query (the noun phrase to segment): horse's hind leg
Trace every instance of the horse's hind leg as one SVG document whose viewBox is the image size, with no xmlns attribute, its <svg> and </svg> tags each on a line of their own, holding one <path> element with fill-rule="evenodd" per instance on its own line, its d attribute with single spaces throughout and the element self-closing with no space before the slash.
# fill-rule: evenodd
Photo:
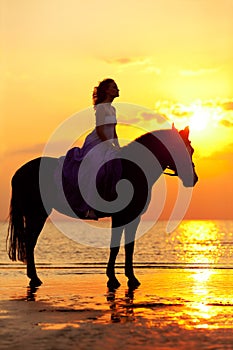
<svg viewBox="0 0 233 350">
<path fill-rule="evenodd" d="M 37 240 L 46 220 L 47 216 L 48 215 L 42 214 L 36 213 L 38 214 L 30 215 L 26 215 L 25 220 L 26 228 L 25 226 L 26 240 L 26 245 L 27 267 L 27 275 L 30 280 L 30 286 L 38 286 L 42 284 L 42 282 L 37 275 L 35 264 L 34 255 L 34 249 L 36 245 Z"/>
</svg>

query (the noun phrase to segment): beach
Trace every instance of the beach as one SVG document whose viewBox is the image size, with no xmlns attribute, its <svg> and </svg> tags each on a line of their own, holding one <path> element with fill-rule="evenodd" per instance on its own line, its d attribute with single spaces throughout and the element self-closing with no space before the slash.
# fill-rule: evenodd
<svg viewBox="0 0 233 350">
<path fill-rule="evenodd" d="M 97 350 L 101 349 L 114 350 L 122 349 L 131 350 L 177 349 L 182 350 L 220 350 L 233 349 L 233 221 L 185 221 L 171 234 L 165 234 L 166 222 L 159 222 L 136 241 L 134 259 L 135 273 L 141 284 L 137 290 L 128 290 L 127 280 L 124 274 L 124 249 L 121 247 L 116 266 L 117 277 L 122 285 L 114 292 L 108 291 L 105 271 L 110 248 L 96 248 L 96 229 L 88 227 L 91 245 L 87 246 L 82 243 L 87 234 L 82 232 L 79 222 L 74 226 L 68 224 L 68 232 L 80 232 L 80 242 L 69 239 L 50 222 L 47 222 L 36 246 L 35 255 L 38 274 L 43 283 L 38 289 L 28 287 L 29 281 L 26 276 L 24 263 L 10 261 L 7 255 L 4 234 L 0 235 L 0 350 L 32 349 L 49 350 L 90 349 Z M 1 227 L 1 232 L 6 232 L 8 224 L 4 223 Z"/>
<path fill-rule="evenodd" d="M 8 272 L 8 276 L 2 279 L 0 307 L 0 349 L 103 349 L 199 349 L 233 349 L 233 301 L 231 295 L 233 287 L 232 271 L 219 269 L 210 271 L 206 269 L 169 269 L 137 270 L 137 275 L 141 282 L 141 286 L 135 291 L 128 290 L 126 280 L 122 272 L 118 274 L 118 278 L 122 284 L 116 292 L 108 292 L 106 285 L 107 279 L 103 273 L 95 274 L 81 274 L 73 270 L 71 274 L 65 269 L 60 269 L 54 273 L 53 269 L 49 270 L 42 269 L 39 274 L 44 283 L 38 289 L 32 290 L 26 286 L 27 281 L 21 270 L 16 278 L 14 270 Z"/>
</svg>

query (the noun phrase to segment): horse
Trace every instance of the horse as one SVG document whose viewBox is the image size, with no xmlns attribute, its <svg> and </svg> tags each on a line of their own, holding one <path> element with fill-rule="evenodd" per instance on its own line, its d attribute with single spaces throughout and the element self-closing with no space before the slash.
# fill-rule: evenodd
<svg viewBox="0 0 233 350">
<path fill-rule="evenodd" d="M 147 210 L 151 197 L 151 191 L 154 184 L 168 168 L 173 176 L 178 176 L 185 187 L 194 187 L 198 179 L 192 157 L 194 150 L 189 139 L 189 128 L 179 131 L 174 126 L 170 129 L 158 130 L 144 134 L 119 150 L 122 166 L 122 172 L 121 179 L 127 180 L 132 186 L 130 201 L 125 206 L 114 211 L 107 209 L 96 211 L 98 218 L 111 217 L 111 238 L 109 259 L 107 264 L 106 273 L 108 278 L 107 285 L 109 289 L 116 289 L 121 285 L 115 275 L 115 262 L 119 251 L 121 238 L 124 231 L 125 241 L 125 275 L 128 279 L 128 287 L 137 288 L 140 284 L 134 273 L 133 262 L 133 257 L 136 232 L 143 213 Z M 62 205 L 58 199 L 59 195 L 57 186 L 54 180 L 54 174 L 58 166 L 58 158 L 44 156 L 29 161 L 18 169 L 13 176 L 11 181 L 12 189 L 7 240 L 7 247 L 9 258 L 13 261 L 19 260 L 27 264 L 27 275 L 30 287 L 37 287 L 43 284 L 37 274 L 34 256 L 34 250 L 39 235 L 46 221 L 53 209 L 65 215 L 75 217 L 74 213 L 67 203 Z M 124 192 L 127 200 L 127 191 Z"/>
</svg>

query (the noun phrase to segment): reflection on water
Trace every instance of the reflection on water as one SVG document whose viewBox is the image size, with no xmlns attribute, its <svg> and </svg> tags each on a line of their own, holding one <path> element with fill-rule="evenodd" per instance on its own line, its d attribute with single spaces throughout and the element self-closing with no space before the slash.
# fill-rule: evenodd
<svg viewBox="0 0 233 350">
<path fill-rule="evenodd" d="M 233 328 L 233 222 L 193 221 L 184 221 L 172 235 L 166 236 L 162 235 L 164 225 L 160 224 L 137 241 L 135 256 L 136 273 L 141 283 L 140 287 L 133 292 L 126 289 L 127 282 L 122 268 L 124 260 L 124 252 L 119 256 L 117 271 L 122 286 L 113 293 L 106 293 L 105 261 L 106 263 L 109 251 L 95 250 L 86 247 L 82 247 L 71 241 L 67 245 L 64 236 L 59 236 L 59 250 L 56 246 L 54 239 L 42 235 L 36 255 L 43 260 L 45 255 L 51 263 L 61 262 L 59 269 L 44 264 L 39 273 L 44 283 L 40 288 L 23 290 L 24 297 L 19 298 L 19 288 L 24 282 L 21 276 L 25 274 L 16 269 L 2 268 L 3 276 L 7 282 L 0 287 L 5 300 L 11 291 L 14 300 L 34 301 L 35 303 L 27 303 L 34 311 L 33 305 L 37 305 L 44 320 L 37 324 L 43 329 L 61 329 L 67 327 L 77 328 L 85 322 L 100 324 L 112 324 L 125 323 L 127 328 L 131 324 L 157 330 L 176 325 L 180 329 L 206 329 Z M 62 265 L 62 258 L 67 262 L 71 259 L 73 267 Z M 5 317 L 3 306 L 1 316 Z M 82 270 L 78 264 L 82 261 Z M 16 284 L 15 275 L 18 279 Z M 99 267 L 95 265 L 98 261 Z"/>
<path fill-rule="evenodd" d="M 142 286 L 129 295 L 127 290 L 124 295 L 121 289 L 107 295 L 107 298 L 111 312 L 111 318 L 104 316 L 96 322 L 107 322 L 107 320 L 113 322 L 133 322 L 139 325 L 145 324 L 147 328 L 163 328 L 169 325 L 177 325 L 182 328 L 190 330 L 195 329 L 204 329 L 233 328 L 233 299 L 232 295 L 233 285 L 233 278 L 231 270 L 218 269 L 196 269 L 158 270 L 154 273 L 150 273 L 150 279 L 141 277 Z"/>
<path fill-rule="evenodd" d="M 125 297 L 123 298 L 116 297 L 116 291 L 108 291 L 107 296 L 107 302 L 109 303 L 109 307 L 111 311 L 111 320 L 113 323 L 124 322 L 131 322 L 135 320 L 134 313 L 134 306 L 133 302 L 134 296 L 134 290 L 133 290 L 128 289 L 125 293 Z"/>
<path fill-rule="evenodd" d="M 200 299 L 200 301 L 205 302 L 208 298 L 209 292 L 209 288 L 208 288 L 211 283 L 211 280 L 215 272 L 212 268 L 212 270 L 208 269 L 209 270 L 196 271 L 191 274 L 191 278 L 193 279 L 193 287 L 192 285 L 193 294 L 195 295 L 196 299 L 196 300 Z"/>
<path fill-rule="evenodd" d="M 38 323 L 38 327 L 39 325 L 42 330 L 60 330 L 64 329 L 68 327 L 77 328 L 81 327 L 80 326 L 78 323 L 71 322 L 61 323 L 63 322 L 56 323 L 52 322 L 54 323 Z"/>
<path fill-rule="evenodd" d="M 39 287 L 29 286 L 27 288 L 27 295 L 26 300 L 29 301 L 36 301 L 37 289 L 38 291 Z"/>
<path fill-rule="evenodd" d="M 182 260 L 184 263 L 206 265 L 220 264 L 228 265 L 228 258 L 233 259 L 229 252 L 233 253 L 232 246 L 233 243 L 231 235 L 229 241 L 227 236 L 228 232 L 222 232 L 218 222 L 210 221 L 184 221 L 180 226 L 178 232 L 171 237 L 175 251 L 177 255 L 177 260 Z"/>
<path fill-rule="evenodd" d="M 122 285 L 117 291 L 105 292 L 106 281 L 103 275 L 67 275 L 65 271 L 59 277 L 50 272 L 49 281 L 45 279 L 45 284 L 36 289 L 28 288 L 22 298 L 22 289 L 11 288 L 12 309 L 22 315 L 27 311 L 34 312 L 38 320 L 37 325 L 44 330 L 60 330 L 64 328 L 80 328 L 85 323 L 101 325 L 112 324 L 124 324 L 131 328 L 130 324 L 139 328 L 143 327 L 143 331 L 163 330 L 174 326 L 178 329 L 189 330 L 203 329 L 210 330 L 224 328 L 233 329 L 233 270 L 227 269 L 191 268 L 193 269 L 168 269 L 145 269 L 136 271 L 142 284 L 139 288 L 133 291 L 125 289 L 126 283 L 123 273 L 118 276 Z M 5 320 L 10 314 L 4 314 L 5 307 L 3 302 L 1 315 Z M 25 300 L 31 301 L 25 304 Z M 9 296 L 9 287 L 7 291 Z"/>
</svg>

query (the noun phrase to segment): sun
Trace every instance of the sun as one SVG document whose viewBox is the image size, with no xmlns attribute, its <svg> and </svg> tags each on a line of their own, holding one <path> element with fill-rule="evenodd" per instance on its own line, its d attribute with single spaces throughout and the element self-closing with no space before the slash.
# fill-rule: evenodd
<svg viewBox="0 0 233 350">
<path fill-rule="evenodd" d="M 193 112 L 190 118 L 189 125 L 191 130 L 196 131 L 202 131 L 206 129 L 207 128 L 210 121 L 210 111 L 202 106 L 193 106 L 192 108 Z"/>
</svg>

